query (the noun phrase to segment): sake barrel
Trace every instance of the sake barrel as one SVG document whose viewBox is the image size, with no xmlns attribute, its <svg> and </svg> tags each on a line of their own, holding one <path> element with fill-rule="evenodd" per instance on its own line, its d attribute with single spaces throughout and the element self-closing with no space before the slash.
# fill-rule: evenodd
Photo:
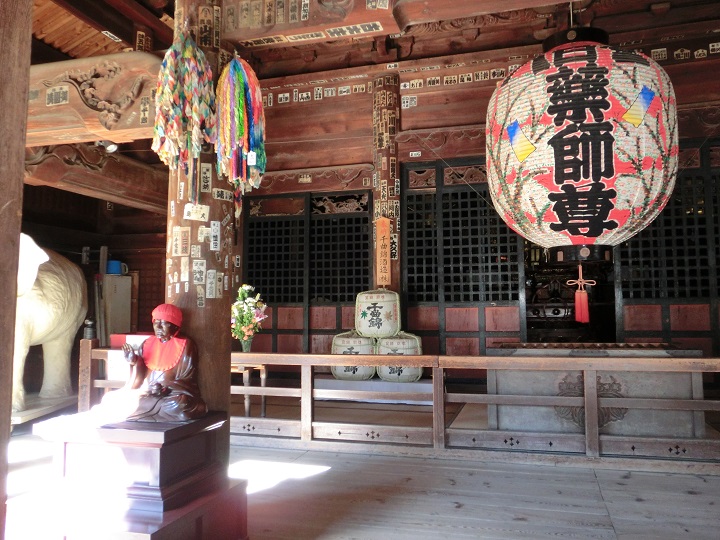
<svg viewBox="0 0 720 540">
<path fill-rule="evenodd" d="M 400 305 L 398 293 L 383 289 L 360 292 L 356 297 L 355 320 L 356 333 L 366 337 L 382 338 L 395 336 L 400 331 Z"/>
<path fill-rule="evenodd" d="M 396 336 L 378 339 L 377 351 L 379 355 L 418 355 L 422 354 L 421 341 L 419 337 L 409 333 L 403 332 L 399 332 Z M 391 382 L 414 382 L 420 379 L 423 373 L 423 367 L 403 366 L 378 366 L 377 369 L 378 376 L 383 380 Z"/>
<path fill-rule="evenodd" d="M 350 331 L 334 336 L 331 350 L 332 354 L 352 355 L 363 354 L 376 354 L 376 346 L 375 339 L 361 336 L 356 331 Z M 376 371 L 375 366 L 340 365 L 338 366 L 331 366 L 331 373 L 336 379 L 343 380 L 365 380 L 373 378 Z"/>
</svg>

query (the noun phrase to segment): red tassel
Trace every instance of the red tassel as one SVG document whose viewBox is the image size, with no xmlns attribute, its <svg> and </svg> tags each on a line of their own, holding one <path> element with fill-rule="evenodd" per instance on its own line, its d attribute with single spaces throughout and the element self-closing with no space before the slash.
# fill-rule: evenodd
<svg viewBox="0 0 720 540">
<path fill-rule="evenodd" d="M 588 296 L 587 291 L 583 290 L 576 290 L 575 295 L 575 321 L 582 323 L 589 323 L 589 313 Z"/>
<path fill-rule="evenodd" d="M 582 266 L 578 264 L 579 276 L 577 280 L 571 280 L 567 282 L 567 285 L 577 285 L 578 287 L 575 293 L 575 318 L 576 322 L 585 323 L 589 323 L 589 303 L 588 294 L 585 289 L 585 285 L 595 285 L 595 280 L 583 280 Z"/>
</svg>

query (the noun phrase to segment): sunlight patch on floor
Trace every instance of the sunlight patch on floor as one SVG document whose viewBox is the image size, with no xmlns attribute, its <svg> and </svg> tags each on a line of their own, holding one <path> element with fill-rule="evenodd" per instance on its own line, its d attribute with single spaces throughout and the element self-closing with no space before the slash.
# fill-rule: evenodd
<svg viewBox="0 0 720 540">
<path fill-rule="evenodd" d="M 286 480 L 302 480 L 330 470 L 329 466 L 308 465 L 273 461 L 251 460 L 240 460 L 230 465 L 228 472 L 230 478 L 248 480 L 247 494 L 251 494 L 274 487 Z"/>
</svg>

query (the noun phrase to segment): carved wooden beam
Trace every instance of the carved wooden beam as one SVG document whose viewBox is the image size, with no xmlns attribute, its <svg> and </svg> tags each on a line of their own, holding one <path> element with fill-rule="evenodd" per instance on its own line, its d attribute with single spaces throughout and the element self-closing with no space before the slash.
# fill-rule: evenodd
<svg viewBox="0 0 720 540">
<path fill-rule="evenodd" d="M 266 47 L 281 44 L 289 44 L 300 45 L 312 42 L 377 36 L 396 33 L 398 29 L 390 9 L 392 2 L 388 0 L 378 0 L 372 3 L 361 0 L 338 0 L 286 1 L 268 0 L 264 2 L 231 1 L 226 0 L 223 4 L 224 15 L 223 38 L 246 47 Z"/>
<path fill-rule="evenodd" d="M 426 129 L 410 130 L 399 133 L 395 140 L 398 147 L 398 155 L 402 162 L 417 161 L 430 161 L 460 157 L 485 155 L 485 125 L 474 125 Z"/>
<path fill-rule="evenodd" d="M 161 60 L 152 54 L 140 52 L 130 52 L 33 66 L 30 71 L 30 79 L 26 146 L 38 146 L 77 142 L 85 142 L 107 139 L 117 143 L 152 138 L 154 121 L 154 109 L 153 92 L 155 88 Z"/>
<path fill-rule="evenodd" d="M 423 0 L 396 0 L 393 10 L 393 14 L 401 30 L 405 31 L 411 26 L 421 24 L 469 18 L 502 12 L 505 13 L 518 10 L 541 8 L 557 4 L 567 4 L 566 0 L 504 0 L 501 4 L 494 0 L 475 0 L 471 2 L 462 2 L 455 0 L 437 0 L 430 2 Z"/>
<path fill-rule="evenodd" d="M 372 176 L 375 169 L 373 165 L 368 163 L 334 167 L 324 167 L 293 170 L 267 172 L 264 176 L 259 190 L 263 195 L 278 193 L 303 193 L 309 191 L 317 192 L 368 188 L 372 186 Z"/>
<path fill-rule="evenodd" d="M 168 174 L 166 169 L 156 169 L 120 155 L 107 154 L 103 148 L 86 145 L 61 145 L 37 148 L 26 148 L 25 183 L 32 185 L 44 185 L 160 214 L 167 213 Z"/>
</svg>

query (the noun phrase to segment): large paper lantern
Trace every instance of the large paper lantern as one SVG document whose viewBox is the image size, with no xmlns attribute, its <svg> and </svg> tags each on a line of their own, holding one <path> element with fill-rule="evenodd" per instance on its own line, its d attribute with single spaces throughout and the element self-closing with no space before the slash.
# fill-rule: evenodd
<svg viewBox="0 0 720 540">
<path fill-rule="evenodd" d="M 678 149 L 677 114 L 674 92 L 668 76 L 656 62 L 641 53 L 618 50 L 576 35 L 572 29 L 564 38 L 575 41 L 561 44 L 523 65 L 501 83 L 492 95 L 487 112 L 486 137 L 487 178 L 495 208 L 509 226 L 527 239 L 550 250 L 551 259 L 556 262 L 599 258 L 609 260 L 612 247 L 628 239 L 648 225 L 663 209 L 673 189 L 677 169 Z"/>
</svg>

